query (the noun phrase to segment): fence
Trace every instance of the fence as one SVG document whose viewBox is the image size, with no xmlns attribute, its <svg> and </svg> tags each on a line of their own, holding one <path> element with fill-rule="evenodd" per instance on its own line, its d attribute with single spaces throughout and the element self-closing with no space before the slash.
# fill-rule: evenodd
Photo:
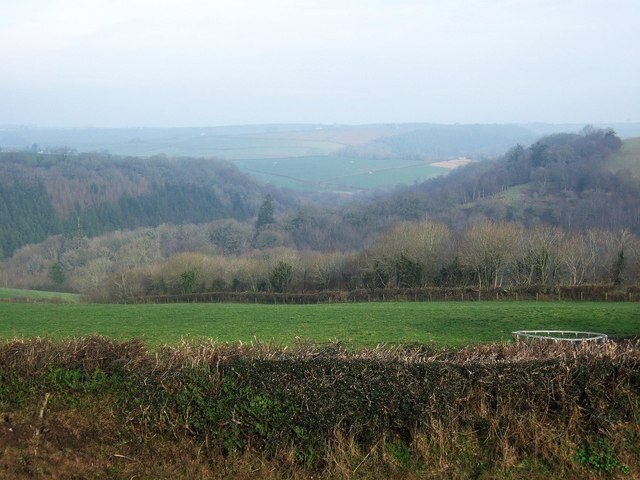
<svg viewBox="0 0 640 480">
<path fill-rule="evenodd" d="M 307 304 L 363 302 L 408 301 L 492 301 L 509 300 L 513 301 L 526 300 L 551 301 L 556 300 L 589 301 L 640 301 L 640 286 L 617 287 L 596 285 L 572 287 L 522 287 L 487 289 L 467 288 L 448 288 L 384 289 L 362 289 L 347 291 L 331 291 L 296 293 L 252 292 L 207 292 L 173 295 L 155 295 L 134 297 L 127 300 L 134 303 L 249 303 L 272 304 Z"/>
</svg>

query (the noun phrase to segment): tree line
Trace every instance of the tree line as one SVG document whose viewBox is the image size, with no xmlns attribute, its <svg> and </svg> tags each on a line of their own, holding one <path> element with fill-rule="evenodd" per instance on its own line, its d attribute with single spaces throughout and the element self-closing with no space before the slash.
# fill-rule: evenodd
<svg viewBox="0 0 640 480">
<path fill-rule="evenodd" d="M 379 236 L 367 247 L 357 251 L 325 252 L 284 247 L 258 248 L 251 246 L 258 236 L 268 232 L 268 224 L 261 226 L 257 236 L 257 229 L 238 222 L 217 221 L 205 225 L 161 226 L 157 228 L 114 233 L 90 239 L 80 234 L 52 237 L 38 246 L 23 247 L 2 269 L 2 282 L 27 288 L 65 289 L 84 293 L 97 300 L 118 301 L 149 295 L 189 294 L 203 292 L 305 292 L 396 289 L 473 287 L 479 290 L 525 286 L 627 285 L 640 283 L 640 239 L 627 230 L 611 231 L 601 230 L 569 231 L 552 226 L 525 227 L 514 222 L 481 221 L 457 231 L 442 223 L 426 221 L 400 223 Z M 220 244 L 220 235 L 233 237 Z"/>
</svg>

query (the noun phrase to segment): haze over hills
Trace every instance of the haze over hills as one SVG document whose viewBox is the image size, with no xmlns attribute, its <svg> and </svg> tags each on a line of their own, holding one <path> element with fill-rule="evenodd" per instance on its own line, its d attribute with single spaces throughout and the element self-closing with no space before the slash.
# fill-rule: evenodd
<svg viewBox="0 0 640 480">
<path fill-rule="evenodd" d="M 124 128 L 120 129 L 88 128 L 63 129 L 28 127 L 7 127 L 0 130 L 0 148 L 7 150 L 58 151 L 67 149 L 143 157 L 161 154 L 173 156 L 214 157 L 232 161 L 243 171 L 260 180 L 296 190 L 310 192 L 359 192 L 377 188 L 411 183 L 447 173 L 447 169 L 433 163 L 461 157 L 477 160 L 495 157 L 517 144 L 528 146 L 543 134 L 576 131 L 584 125 L 525 124 L 521 125 L 498 125 L 383 124 L 375 125 L 359 125 L 284 124 L 241 126 L 188 128 Z M 610 125 L 623 137 L 640 135 L 640 124 L 629 123 Z"/>
<path fill-rule="evenodd" d="M 403 222 L 432 222 L 422 228 L 451 229 L 457 236 L 483 222 L 503 222 L 533 230 L 545 225 L 579 237 L 587 230 L 608 232 L 606 265 L 612 265 L 617 232 L 640 233 L 640 179 L 638 172 L 640 145 L 637 139 L 620 140 L 612 130 L 585 127 L 580 133 L 549 134 L 528 146 L 515 145 L 504 155 L 463 166 L 444 176 L 385 191 L 372 191 L 338 203 L 327 203 L 327 193 L 321 204 L 292 190 L 282 190 L 250 178 L 231 163 L 212 159 L 152 157 L 147 159 L 100 154 L 13 152 L 0 153 L 0 237 L 5 261 L 0 266 L 0 280 L 12 286 L 58 288 L 84 292 L 87 284 L 103 292 L 103 282 L 120 272 L 176 260 L 175 269 L 161 274 L 174 278 L 173 291 L 180 291 L 180 275 L 202 263 L 237 262 L 224 273 L 232 283 L 232 270 L 244 262 L 251 273 L 233 288 L 262 288 L 277 259 L 305 258 L 307 271 L 319 272 L 330 265 L 341 265 L 339 288 L 366 284 L 371 267 L 367 251 L 382 238 L 395 238 L 394 249 L 404 244 Z M 55 265 L 68 275 L 62 282 L 47 274 Z M 439 271 L 432 265 L 421 278 L 434 283 Z M 448 268 L 454 257 L 442 250 L 439 268 Z M 216 260 L 180 258 L 180 254 L 217 255 Z M 168 290 L 141 282 L 136 292 Z M 415 226 L 409 235 L 422 235 Z M 155 269 L 140 275 L 157 276 Z M 360 146 L 372 141 L 361 136 Z M 398 268 L 397 258 L 387 268 Z M 361 257 L 347 252 L 363 252 Z M 390 278 L 400 278 L 390 270 Z M 591 278 L 605 278 L 600 273 Z"/>
</svg>

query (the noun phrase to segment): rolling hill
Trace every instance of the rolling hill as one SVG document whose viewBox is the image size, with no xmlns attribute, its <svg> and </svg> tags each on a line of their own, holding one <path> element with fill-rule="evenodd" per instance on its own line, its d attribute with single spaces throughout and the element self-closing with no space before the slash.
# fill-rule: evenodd
<svg viewBox="0 0 640 480">
<path fill-rule="evenodd" d="M 459 169 L 446 176 L 411 186 L 398 188 L 391 194 L 364 201 L 356 202 L 346 208 L 344 217 L 357 224 L 372 222 L 390 224 L 402 220 L 415 220 L 427 217 L 460 227 L 479 219 L 515 221 L 529 226 L 541 223 L 561 226 L 568 229 L 600 228 L 605 229 L 627 228 L 634 232 L 640 232 L 640 180 L 637 161 L 638 139 L 620 140 L 613 131 L 587 128 L 579 134 L 556 134 L 544 137 L 529 147 L 516 146 L 505 155 L 493 161 L 478 162 Z"/>
<path fill-rule="evenodd" d="M 0 128 L 0 148 L 6 151 L 24 151 L 57 153 L 70 151 L 111 153 L 117 155 L 144 157 L 162 154 L 172 156 L 213 157 L 233 162 L 244 172 L 262 181 L 304 192 L 352 193 L 423 181 L 447 173 L 433 163 L 460 157 L 483 160 L 501 155 L 517 143 L 527 147 L 542 135 L 566 131 L 578 131 L 582 125 L 523 124 L 519 125 L 451 125 L 415 123 L 409 124 L 338 125 L 304 124 L 177 128 L 60 128 L 10 127 Z M 613 125 L 623 136 L 640 135 L 640 124 Z"/>
<path fill-rule="evenodd" d="M 198 223 L 227 218 L 246 220 L 253 217 L 267 194 L 271 194 L 278 205 L 291 204 L 291 197 L 258 182 L 239 171 L 233 164 L 215 160 L 156 157 L 145 159 L 112 156 L 105 154 L 52 154 L 21 152 L 0 153 L 0 246 L 2 255 L 9 256 L 18 248 L 29 243 L 37 243 L 54 234 L 72 235 L 79 230 L 85 235 L 92 236 L 111 231 L 170 223 Z"/>
</svg>

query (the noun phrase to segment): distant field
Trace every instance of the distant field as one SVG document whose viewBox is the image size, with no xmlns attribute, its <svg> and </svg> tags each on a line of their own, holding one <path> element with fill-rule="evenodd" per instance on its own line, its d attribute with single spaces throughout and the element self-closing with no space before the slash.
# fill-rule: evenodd
<svg viewBox="0 0 640 480">
<path fill-rule="evenodd" d="M 337 155 L 328 155 L 291 158 L 251 159 L 234 161 L 242 170 L 253 175 L 261 180 L 280 186 L 305 191 L 354 191 L 411 183 L 447 173 L 448 169 L 409 159 L 375 159 L 355 158 Z"/>
<path fill-rule="evenodd" d="M 615 336 L 640 335 L 640 309 L 637 303 L 507 302 L 427 302 L 423 303 L 382 303 L 360 304 L 298 305 L 194 304 L 152 305 L 38 304 L 0 303 L 0 338 L 45 336 L 55 338 L 98 334 L 120 339 L 141 338 L 151 346 L 175 342 L 183 338 L 210 338 L 228 342 L 258 340 L 275 342 L 279 344 L 292 344 L 297 337 L 323 343 L 337 338 L 356 346 L 370 346 L 382 343 L 426 343 L 444 346 L 453 346 L 510 340 L 512 331 L 522 329 L 559 329 L 596 331 Z"/>
<path fill-rule="evenodd" d="M 265 135 L 249 136 L 245 135 L 225 136 L 203 136 L 182 139 L 152 140 L 143 140 L 107 146 L 109 151 L 118 154 L 140 156 L 148 156 L 156 154 L 163 154 L 181 156 L 212 156 L 229 160 L 252 158 L 269 158 L 289 156 L 323 155 L 332 153 L 344 146 L 340 144 L 322 140 L 299 138 L 281 138 Z"/>
<path fill-rule="evenodd" d="M 7 288 L 0 288 L 0 299 L 5 299 L 26 298 L 36 300 L 49 300 L 56 299 L 65 302 L 75 303 L 79 301 L 79 295 L 67 293 L 31 290 L 27 290 Z"/>
<path fill-rule="evenodd" d="M 79 151 L 107 151 L 118 155 L 149 156 L 160 154 L 183 156 L 198 156 L 226 158 L 230 160 L 252 158 L 272 158 L 296 156 L 327 155 L 348 145 L 365 143 L 379 137 L 393 135 L 409 127 L 386 125 L 352 126 L 287 125 L 250 125 L 244 126 L 172 128 L 126 128 L 106 129 L 96 128 L 42 129 L 34 128 L 0 129 L 0 145 L 22 149 L 35 144 L 44 149 L 65 145 Z"/>
<path fill-rule="evenodd" d="M 621 149 L 614 155 L 612 157 L 609 162 L 610 167 L 615 171 L 622 169 L 628 169 L 635 175 L 640 176 L 640 137 L 624 140 Z"/>
</svg>

